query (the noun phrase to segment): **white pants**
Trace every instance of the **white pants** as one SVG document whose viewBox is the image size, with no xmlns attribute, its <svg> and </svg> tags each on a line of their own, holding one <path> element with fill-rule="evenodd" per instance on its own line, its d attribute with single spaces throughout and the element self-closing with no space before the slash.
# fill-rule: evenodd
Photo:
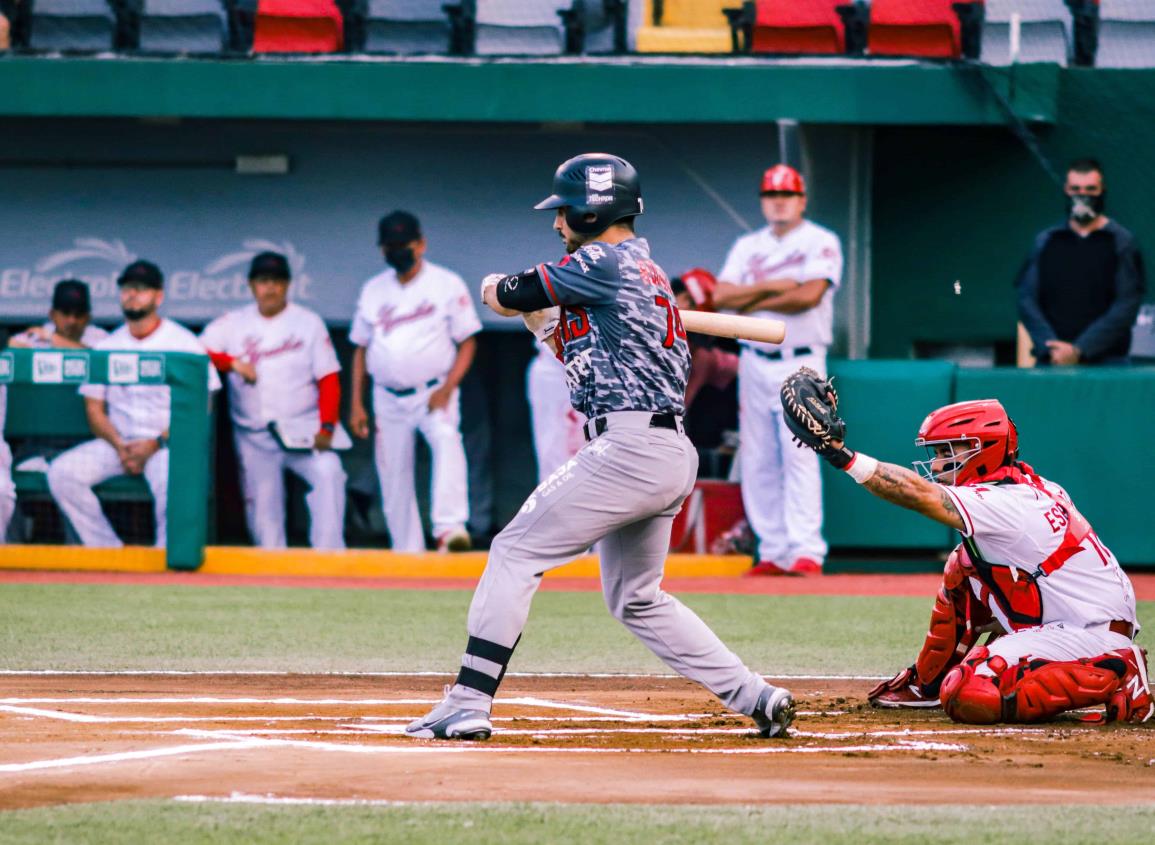
<svg viewBox="0 0 1155 845">
<path fill-rule="evenodd" d="M 771 561 L 787 568 L 799 557 L 808 557 L 823 563 L 828 547 L 822 535 L 822 491 L 819 458 L 811 449 L 796 447 L 784 421 L 780 397 L 781 382 L 800 367 L 809 367 L 825 375 L 825 352 L 776 361 L 768 360 L 749 351 L 742 351 L 739 365 L 739 407 L 741 492 L 746 515 L 759 543 L 759 561 Z"/>
<path fill-rule="evenodd" d="M 124 546 L 103 513 L 98 498 L 92 488 L 101 482 L 126 474 L 115 449 L 108 441 L 97 439 L 80 444 L 56 457 L 49 466 L 47 478 L 51 494 L 85 546 L 118 547 Z M 169 450 L 162 447 L 145 464 L 143 474 L 153 497 L 156 526 L 156 545 L 164 548 L 166 541 L 166 523 Z"/>
<path fill-rule="evenodd" d="M 4 440 L 0 438 L 0 545 L 6 541 L 8 527 L 15 509 L 16 499 L 16 491 L 11 472 L 12 455 L 10 449 Z M 2 424 L 2 415 L 0 415 L 0 424 Z"/>
<path fill-rule="evenodd" d="M 551 355 L 536 354 L 527 369 L 527 395 L 530 407 L 533 438 L 538 471 L 538 483 L 544 482 L 551 472 L 575 455 L 585 445 L 582 430 L 586 418 L 572 407 L 569 388 L 566 382 L 564 366 Z"/>
<path fill-rule="evenodd" d="M 269 432 L 236 429 L 234 438 L 239 459 L 248 526 L 254 542 L 262 548 L 286 548 L 284 470 L 288 470 L 302 479 L 310 488 L 305 498 L 310 518 L 309 538 L 311 547 L 325 549 L 345 549 L 343 533 L 344 524 L 346 475 L 338 455 L 333 451 L 288 452 L 280 448 Z"/>
<path fill-rule="evenodd" d="M 998 638 L 988 647 L 991 656 L 1001 656 L 1009 666 L 1015 666 L 1022 657 L 1064 662 L 1096 657 L 1112 650 L 1130 647 L 1131 641 L 1126 636 L 1110 631 L 1107 624 L 1086 628 L 1068 625 L 1064 623 L 1051 623 L 1015 632 Z M 994 675 L 987 661 L 976 669 L 977 674 Z"/>
<path fill-rule="evenodd" d="M 462 527 L 469 519 L 467 465 L 460 428 L 459 392 L 455 391 L 445 409 L 429 412 L 427 405 L 431 389 L 423 389 L 411 396 L 397 397 L 378 387 L 374 387 L 373 398 L 376 428 L 375 457 L 382 498 L 383 512 L 394 551 L 420 552 L 426 549 L 415 489 L 415 460 L 416 432 L 420 432 L 432 452 L 432 472 L 431 521 L 435 537 Z"/>
</svg>

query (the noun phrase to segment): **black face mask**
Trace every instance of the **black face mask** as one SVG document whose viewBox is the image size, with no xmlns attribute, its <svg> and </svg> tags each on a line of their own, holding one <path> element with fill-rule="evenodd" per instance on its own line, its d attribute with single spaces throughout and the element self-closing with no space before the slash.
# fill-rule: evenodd
<svg viewBox="0 0 1155 845">
<path fill-rule="evenodd" d="M 1087 224 L 1103 213 L 1105 206 L 1105 191 L 1097 195 L 1081 194 L 1067 197 L 1067 210 L 1069 218 L 1079 223 Z"/>
<path fill-rule="evenodd" d="M 140 320 L 149 315 L 151 311 L 147 309 L 124 309 L 123 312 L 126 319 L 131 322 L 135 322 Z"/>
<path fill-rule="evenodd" d="M 406 246 L 404 247 L 387 247 L 385 251 L 385 257 L 386 263 L 390 266 L 400 275 L 404 275 L 412 269 L 416 262 L 416 258 L 412 248 Z"/>
</svg>

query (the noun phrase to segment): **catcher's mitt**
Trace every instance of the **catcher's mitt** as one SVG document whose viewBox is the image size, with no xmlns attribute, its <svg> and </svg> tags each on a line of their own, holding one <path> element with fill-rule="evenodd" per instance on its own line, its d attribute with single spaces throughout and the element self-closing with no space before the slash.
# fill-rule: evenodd
<svg viewBox="0 0 1155 845">
<path fill-rule="evenodd" d="M 846 425 L 837 413 L 838 398 L 831 382 L 812 369 L 803 367 L 788 377 L 783 383 L 780 393 L 786 423 L 799 444 L 811 448 L 837 468 L 844 469 L 854 457 L 854 453 L 843 445 L 835 446 L 833 441 L 845 440 Z"/>
</svg>

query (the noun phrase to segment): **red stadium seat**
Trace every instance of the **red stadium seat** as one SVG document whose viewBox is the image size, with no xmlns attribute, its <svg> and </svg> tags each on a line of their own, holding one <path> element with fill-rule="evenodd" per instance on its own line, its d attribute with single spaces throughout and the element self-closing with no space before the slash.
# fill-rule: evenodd
<svg viewBox="0 0 1155 845">
<path fill-rule="evenodd" d="M 343 18 L 333 0 L 259 0 L 255 18 L 252 53 L 329 53 L 341 51 L 343 43 Z"/>
<path fill-rule="evenodd" d="M 871 5 L 868 50 L 871 55 L 914 56 L 932 58 L 961 58 L 963 51 L 963 41 L 959 15 L 954 5 L 982 5 L 982 0 L 941 0 L 873 0 Z"/>
<path fill-rule="evenodd" d="M 844 23 L 835 8 L 850 0 L 757 0 L 751 48 L 754 53 L 843 54 L 846 50 L 846 37 Z"/>
</svg>

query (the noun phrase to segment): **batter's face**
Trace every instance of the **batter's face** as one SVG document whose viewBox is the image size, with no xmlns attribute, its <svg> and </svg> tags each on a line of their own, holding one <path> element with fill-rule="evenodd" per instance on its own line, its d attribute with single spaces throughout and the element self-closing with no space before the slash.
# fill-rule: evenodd
<svg viewBox="0 0 1155 845">
<path fill-rule="evenodd" d="M 807 204 L 806 195 L 786 192 L 767 192 L 762 194 L 761 203 L 763 216 L 770 225 L 776 228 L 790 228 L 800 223 L 803 218 Z"/>
<path fill-rule="evenodd" d="M 267 317 L 274 316 L 284 310 L 287 305 L 288 299 L 289 280 L 269 277 L 260 277 L 250 280 L 249 284 L 261 315 Z"/>
<path fill-rule="evenodd" d="M 571 254 L 581 248 L 586 242 L 585 237 L 573 231 L 569 226 L 566 220 L 566 207 L 561 207 L 556 210 L 555 222 L 553 227 L 564 242 L 567 253 Z"/>
<path fill-rule="evenodd" d="M 130 283 L 120 286 L 119 293 L 120 305 L 126 317 L 131 321 L 144 319 L 156 313 L 164 299 L 164 291 L 160 289 Z"/>
<path fill-rule="evenodd" d="M 91 314 L 77 314 L 51 309 L 50 318 L 54 325 L 56 334 L 74 342 L 79 342 L 91 320 Z"/>
</svg>

